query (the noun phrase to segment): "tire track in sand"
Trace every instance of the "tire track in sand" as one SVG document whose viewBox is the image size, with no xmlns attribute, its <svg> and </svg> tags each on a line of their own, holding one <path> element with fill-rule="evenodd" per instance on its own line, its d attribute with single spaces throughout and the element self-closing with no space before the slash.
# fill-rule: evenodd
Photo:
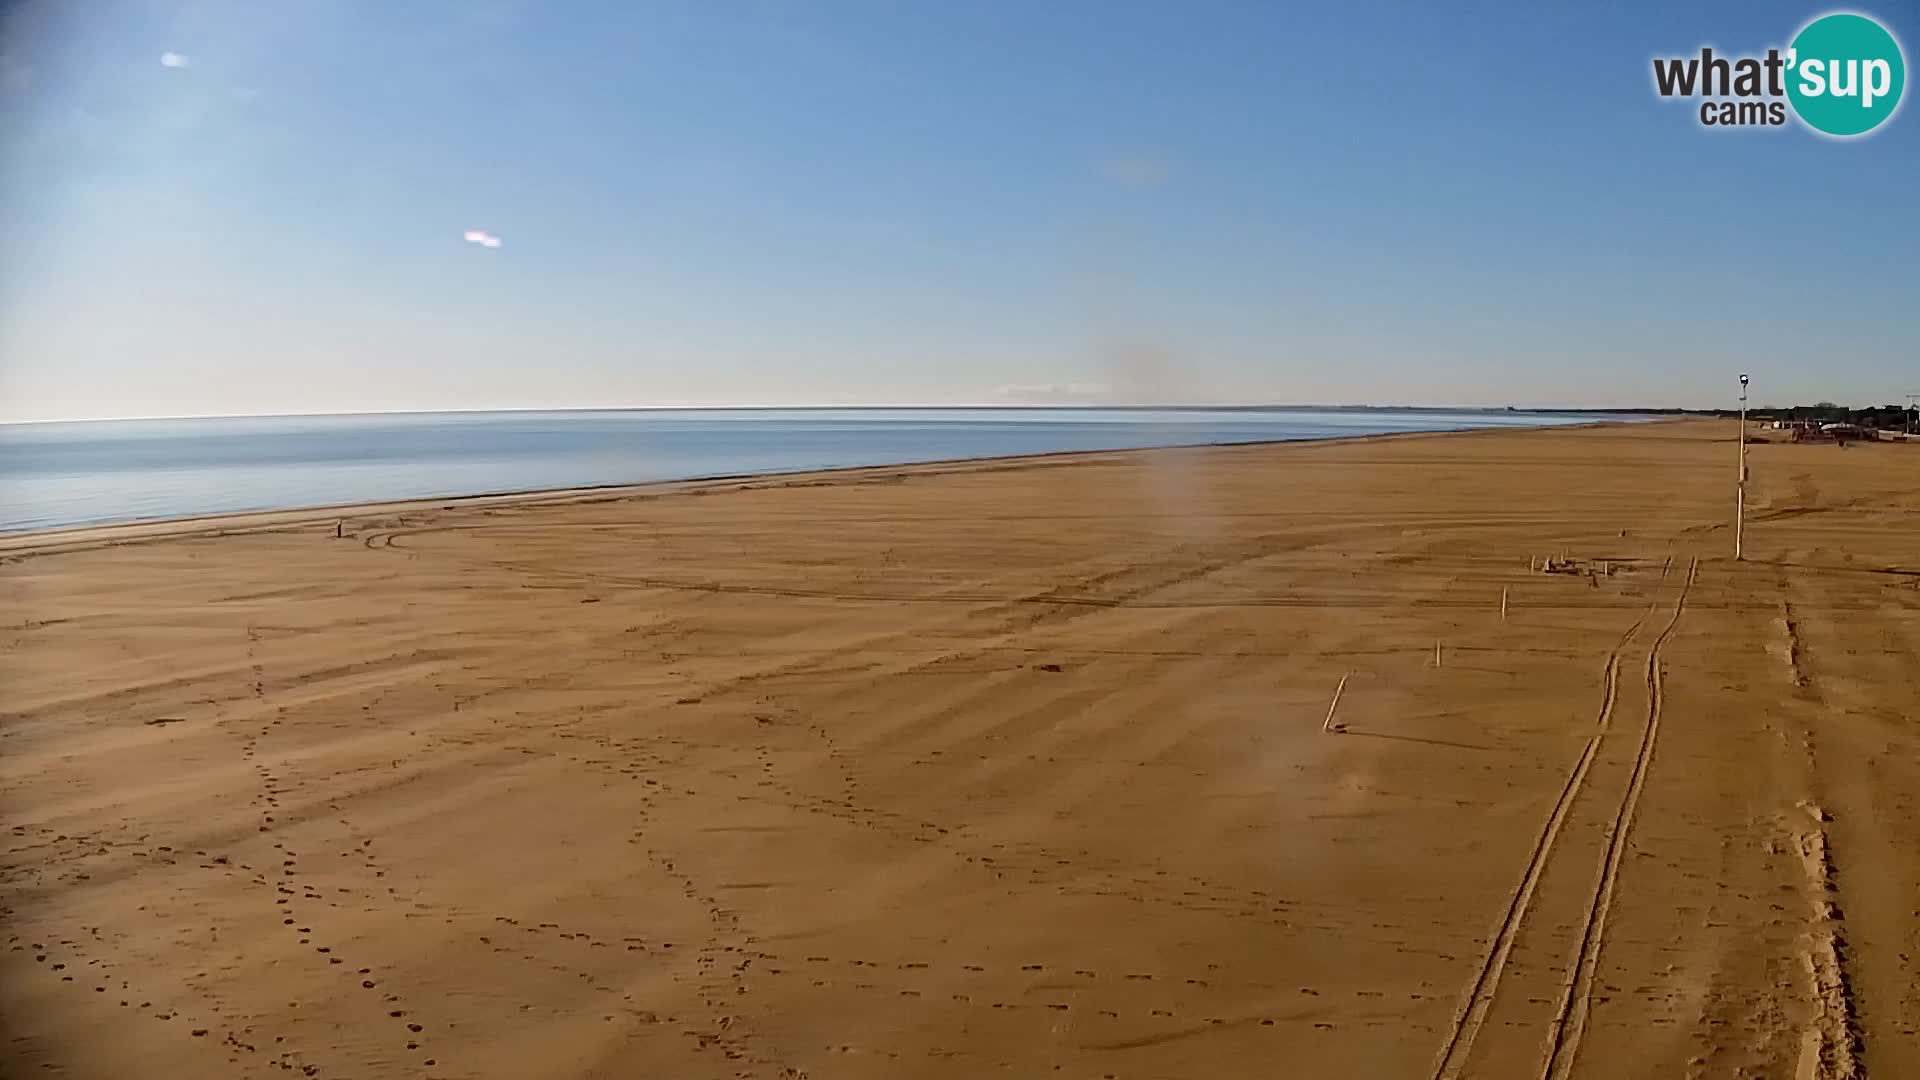
<svg viewBox="0 0 1920 1080">
<path fill-rule="evenodd" d="M 1594 731 L 1590 734 L 1536 841 L 1521 880 L 1513 893 L 1486 955 L 1451 1026 L 1449 1034 L 1431 1074 L 1434 1080 L 1455 1080 L 1464 1069 L 1476 1037 L 1490 1009 L 1500 979 L 1562 827 L 1585 780 L 1611 718 L 1617 695 L 1620 657 L 1652 613 L 1651 605 L 1627 630 L 1608 655 L 1603 672 L 1603 696 Z"/>
<path fill-rule="evenodd" d="M 1549 1030 L 1547 1056 L 1542 1073 L 1545 1080 L 1554 1080 L 1570 1075 L 1588 1017 L 1599 952 L 1604 943 L 1607 920 L 1616 886 L 1618 873 L 1656 743 L 1663 704 L 1663 685 L 1659 651 L 1678 623 L 1697 573 L 1698 557 L 1693 558 L 1669 619 L 1648 650 L 1645 672 L 1648 695 L 1648 713 L 1629 782 L 1609 834 L 1602 872 L 1583 922 L 1580 949 L 1568 972 L 1556 1014 Z"/>
</svg>

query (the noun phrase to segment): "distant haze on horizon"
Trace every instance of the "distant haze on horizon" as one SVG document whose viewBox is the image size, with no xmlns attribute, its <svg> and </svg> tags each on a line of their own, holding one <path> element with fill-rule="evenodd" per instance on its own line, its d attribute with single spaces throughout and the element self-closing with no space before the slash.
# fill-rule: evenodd
<svg viewBox="0 0 1920 1080">
<path fill-rule="evenodd" d="M 1249 402 L 1058 402 L 996 401 L 991 402 L 626 405 L 447 407 L 223 413 L 127 414 L 122 415 L 0 418 L 0 426 L 166 421 L 297 420 L 337 417 L 474 416 L 640 413 L 752 413 L 785 414 L 1032 412 L 1055 414 L 1076 411 L 1102 416 L 1141 412 L 1222 414 L 1230 412 L 1303 413 L 1386 413 L 1403 412 L 1448 414 L 1507 413 L 1551 415 L 1614 414 L 1631 418 L 1650 409 L 1680 408 L 1667 406 L 1627 407 L 1584 407 L 1460 405 Z M 1755 410 L 1765 407 L 1754 401 Z"/>
<path fill-rule="evenodd" d="M 1544 408 L 1731 407 L 1748 370 L 1755 404 L 1886 404 L 1920 391 L 1920 117 L 1910 105 L 1873 136 L 1841 143 L 1799 129 L 1712 131 L 1650 85 L 1654 55 L 1765 52 L 1825 8 L 1769 1 L 1723 7 L 1514 5 L 1467 14 L 1415 2 L 1297 8 L 1240 4 L 756 2 L 613 5 L 511 0 L 420 4 L 18 0 L 0 14 L 0 420 L 493 409 L 843 405 L 1361 404 Z M 1920 8 L 1889 3 L 1861 8 L 1900 35 L 1913 64 Z"/>
</svg>

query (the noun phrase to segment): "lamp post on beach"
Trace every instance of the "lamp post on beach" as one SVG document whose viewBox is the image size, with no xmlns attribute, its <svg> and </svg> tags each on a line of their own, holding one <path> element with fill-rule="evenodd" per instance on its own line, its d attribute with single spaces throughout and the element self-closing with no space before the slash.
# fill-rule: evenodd
<svg viewBox="0 0 1920 1080">
<path fill-rule="evenodd" d="M 1735 555 L 1736 561 L 1743 559 L 1742 551 L 1744 508 L 1744 488 L 1747 477 L 1747 469 L 1745 457 L 1748 390 L 1749 377 L 1748 373 L 1740 373 L 1739 378 L 1741 387 L 1740 396 L 1738 471 L 1736 494 Z"/>
</svg>

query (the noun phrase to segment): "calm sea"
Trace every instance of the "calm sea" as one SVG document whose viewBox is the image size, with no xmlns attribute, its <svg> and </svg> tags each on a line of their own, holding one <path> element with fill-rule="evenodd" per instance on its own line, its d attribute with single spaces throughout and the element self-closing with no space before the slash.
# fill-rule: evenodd
<svg viewBox="0 0 1920 1080">
<path fill-rule="evenodd" d="M 1060 451 L 1319 438 L 1361 434 L 1584 422 L 1595 416 L 1475 411 L 1333 409 L 1192 409 L 1003 408 L 938 409 L 652 410 L 392 414 L 0 424 L 0 529 L 7 531 L 236 511 L 544 489 Z"/>
</svg>

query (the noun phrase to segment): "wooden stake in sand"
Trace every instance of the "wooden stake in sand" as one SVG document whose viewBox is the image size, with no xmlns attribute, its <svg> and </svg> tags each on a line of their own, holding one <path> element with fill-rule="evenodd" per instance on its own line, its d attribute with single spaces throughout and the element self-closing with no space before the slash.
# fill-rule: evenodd
<svg viewBox="0 0 1920 1080">
<path fill-rule="evenodd" d="M 1350 672 L 1342 676 L 1337 686 L 1325 720 L 1323 724 L 1323 732 L 1336 732 L 1343 729 L 1344 725 L 1336 727 L 1334 723 L 1335 714 L 1347 681 L 1350 676 Z"/>
<path fill-rule="evenodd" d="M 335 538 L 343 538 L 343 522 L 339 521 L 336 521 L 335 528 Z"/>
<path fill-rule="evenodd" d="M 1501 618 L 1504 623 L 1507 619 L 1509 602 L 1509 591 L 1507 587 L 1503 587 L 1500 606 Z"/>
<path fill-rule="evenodd" d="M 1442 667 L 1442 645 L 1441 641 L 1437 639 L 1435 645 L 1433 663 L 1436 669 Z"/>
</svg>

